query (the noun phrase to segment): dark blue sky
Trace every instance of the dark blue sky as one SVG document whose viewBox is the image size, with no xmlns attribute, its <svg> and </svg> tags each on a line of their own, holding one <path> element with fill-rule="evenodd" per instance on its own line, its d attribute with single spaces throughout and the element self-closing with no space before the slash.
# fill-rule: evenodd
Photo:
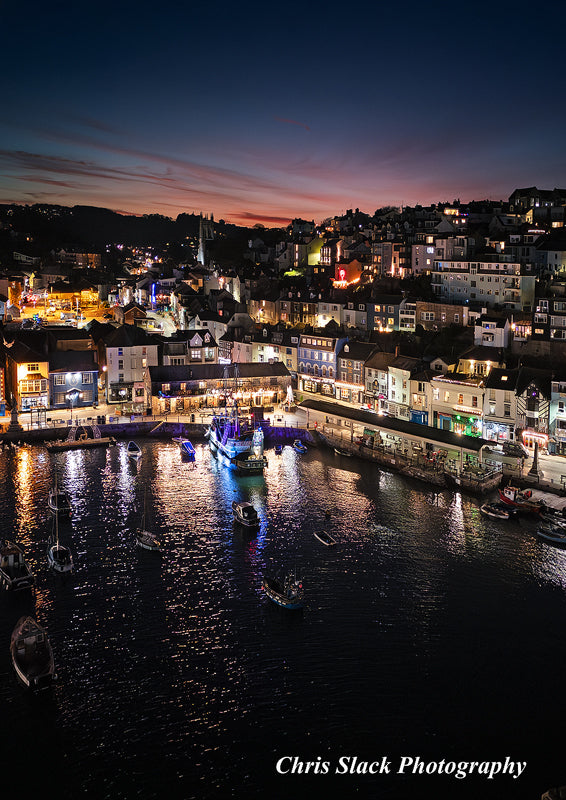
<svg viewBox="0 0 566 800">
<path fill-rule="evenodd" d="M 0 119 L 0 202 L 90 204 L 136 213 L 206 212 L 235 223 L 281 224 L 296 216 L 318 220 L 351 207 L 372 213 L 379 206 L 490 198 L 505 200 L 516 187 L 565 187 L 565 109 L 561 34 L 566 15 L 562 3 L 491 2 L 467 3 L 288 3 L 276 5 L 247 2 L 196 5 L 165 0 L 159 3 L 121 1 L 91 3 L 56 1 L 46 4 L 2 4 L 1 60 L 4 91 Z"/>
</svg>

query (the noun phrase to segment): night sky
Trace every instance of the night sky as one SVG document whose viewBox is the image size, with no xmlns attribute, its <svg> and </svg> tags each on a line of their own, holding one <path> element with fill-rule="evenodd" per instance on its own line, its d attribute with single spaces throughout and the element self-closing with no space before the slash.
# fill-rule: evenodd
<svg viewBox="0 0 566 800">
<path fill-rule="evenodd" d="M 506 199 L 515 188 L 533 185 L 544 188 L 566 187 L 566 138 L 562 31 L 566 15 L 563 2 L 391 3 L 208 3 L 106 1 L 102 3 L 1 3 L 2 112 L 0 116 L 0 203 L 90 204 L 132 213 L 207 213 L 237 224 L 283 225 L 294 217 L 319 220 L 354 207 L 371 214 L 381 206 L 478 199 Z"/>
</svg>

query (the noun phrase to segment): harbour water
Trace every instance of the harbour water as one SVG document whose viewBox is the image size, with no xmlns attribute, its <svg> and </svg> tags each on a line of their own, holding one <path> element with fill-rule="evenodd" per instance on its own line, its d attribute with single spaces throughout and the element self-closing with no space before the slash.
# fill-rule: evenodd
<svg viewBox="0 0 566 800">
<path fill-rule="evenodd" d="M 287 445 L 280 456 L 269 450 L 265 476 L 241 477 L 211 456 L 204 441 L 197 443 L 195 464 L 185 462 L 172 441 L 139 439 L 144 455 L 137 467 L 126 455 L 126 441 L 108 449 L 49 454 L 41 445 L 0 453 L 0 506 L 4 536 L 21 544 L 36 575 L 35 595 L 3 593 L 0 604 L 1 744 L 6 789 L 17 787 L 25 798 L 32 772 L 47 775 L 59 798 L 204 798 L 307 797 L 318 790 L 347 796 L 408 798 L 418 793 L 444 798 L 537 798 L 549 787 L 566 783 L 561 669 L 566 660 L 566 553 L 536 541 L 532 519 L 499 522 L 480 516 L 478 501 L 446 490 L 438 494 L 371 464 L 319 449 L 300 456 Z M 58 678 L 52 690 L 33 697 L 17 683 L 9 657 L 10 633 L 22 613 L 33 613 L 50 634 Z M 73 550 L 76 571 L 70 576 L 53 575 L 47 568 L 46 549 L 52 522 L 46 499 L 56 477 L 74 505 L 73 518 L 60 524 L 60 539 Z M 395 773 L 402 756 L 422 758 L 423 762 L 528 762 L 521 778 Z M 262 572 L 291 568 L 302 575 L 307 594 L 305 610 L 289 613 L 270 603 L 261 590 Z M 254 502 L 262 522 L 254 540 L 233 527 L 231 504 L 234 498 Z M 148 524 L 165 543 L 162 556 L 135 548 L 135 531 L 143 513 L 144 493 L 150 510 Z M 390 761 L 390 774 L 334 774 L 341 756 L 372 762 Z M 278 759 L 297 756 L 302 762 L 329 763 L 328 773 L 277 774 Z M 312 534 L 326 528 L 339 544 L 326 548 Z"/>
</svg>

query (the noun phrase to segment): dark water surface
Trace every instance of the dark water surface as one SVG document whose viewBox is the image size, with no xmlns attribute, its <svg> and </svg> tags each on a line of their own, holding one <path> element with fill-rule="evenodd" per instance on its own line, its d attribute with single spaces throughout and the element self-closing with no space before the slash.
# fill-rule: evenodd
<svg viewBox="0 0 566 800">
<path fill-rule="evenodd" d="M 562 677 L 566 660 L 566 554 L 534 539 L 534 522 L 525 519 L 503 523 L 481 517 L 476 500 L 446 491 L 437 496 L 424 487 L 360 461 L 313 449 L 302 457 L 287 446 L 280 457 L 271 452 L 265 477 L 239 478 L 198 444 L 196 464 L 184 463 L 174 442 L 139 439 L 144 456 L 138 468 L 127 459 L 125 441 L 107 450 L 49 454 L 39 445 L 0 455 L 2 533 L 20 543 L 37 576 L 35 596 L 5 593 L 0 598 L 0 684 L 2 761 L 8 788 L 17 788 L 19 797 L 33 796 L 31 776 L 46 775 L 56 797 L 127 798 L 208 798 L 305 797 L 324 792 L 346 796 L 411 798 L 417 793 L 444 798 L 538 798 L 545 789 L 566 782 Z M 34 613 L 50 634 L 59 675 L 53 690 L 33 698 L 16 682 L 9 656 L 10 633 L 22 613 Z M 394 774 L 402 756 L 419 756 L 425 761 L 527 761 L 527 767 L 520 779 L 421 775 L 335 775 L 341 756 L 379 762 L 386 757 Z M 77 569 L 71 577 L 55 575 L 47 569 L 46 546 L 52 523 L 46 500 L 56 476 L 71 498 L 76 513 L 60 526 L 61 539 L 73 549 Z M 269 602 L 260 590 L 263 570 L 296 566 L 304 578 L 307 602 L 304 612 L 285 612 Z M 263 522 L 257 539 L 250 540 L 232 527 L 231 500 L 252 500 Z M 136 549 L 133 539 L 147 494 L 151 529 L 161 532 L 166 552 L 161 556 Z M 285 756 L 329 764 L 328 774 L 277 775 L 275 763 Z M 323 527 L 339 540 L 337 548 L 325 548 L 312 534 Z"/>
</svg>

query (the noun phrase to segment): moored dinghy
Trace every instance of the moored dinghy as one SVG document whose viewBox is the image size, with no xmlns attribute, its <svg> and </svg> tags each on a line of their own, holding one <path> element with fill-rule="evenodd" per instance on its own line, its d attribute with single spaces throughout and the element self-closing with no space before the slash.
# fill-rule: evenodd
<svg viewBox="0 0 566 800">
<path fill-rule="evenodd" d="M 136 532 L 136 545 L 141 548 L 147 550 L 157 552 L 161 552 L 161 543 L 155 534 L 148 530 L 146 521 L 147 515 L 147 499 L 144 493 L 144 508 L 140 526 Z"/>
<path fill-rule="evenodd" d="M 70 502 L 67 494 L 64 489 L 58 488 L 56 484 L 55 487 L 49 491 L 48 505 L 51 511 L 59 514 L 60 517 L 70 517 L 72 513 Z"/>
<path fill-rule="evenodd" d="M 232 508 L 234 520 L 237 524 L 249 529 L 257 529 L 260 524 L 259 518 L 256 510 L 252 504 L 248 502 L 244 502 L 232 501 Z"/>
<path fill-rule="evenodd" d="M 275 603 L 279 606 L 288 610 L 298 610 L 304 607 L 304 593 L 302 580 L 297 578 L 295 573 L 288 573 L 281 579 L 266 575 L 264 576 L 262 586 L 267 596 Z"/>
<path fill-rule="evenodd" d="M 54 679 L 54 660 L 51 646 L 45 630 L 31 616 L 22 616 L 18 622 L 12 633 L 10 647 L 13 666 L 20 681 L 26 686 L 34 690 L 48 689 Z"/>
<path fill-rule="evenodd" d="M 50 538 L 50 544 L 47 555 L 49 566 L 57 572 L 70 572 L 73 568 L 73 561 L 70 549 L 59 543 L 59 523 L 58 525 L 59 516 L 58 505 L 55 508 L 54 530 Z M 57 484 L 54 491 L 57 492 Z"/>
<path fill-rule="evenodd" d="M 142 459 L 142 453 L 141 449 L 137 443 L 133 441 L 129 441 L 127 447 L 127 451 L 128 457 L 137 463 Z"/>
<path fill-rule="evenodd" d="M 313 534 L 320 542 L 326 546 L 336 546 L 336 541 L 327 531 L 321 530 L 323 531 L 318 531 Z"/>
<path fill-rule="evenodd" d="M 188 439 L 184 439 L 180 445 L 180 448 L 182 456 L 189 460 L 195 461 L 196 453 L 194 446 Z"/>
<path fill-rule="evenodd" d="M 545 526 L 538 529 L 536 532 L 538 538 L 547 543 L 557 547 L 566 547 L 566 530 L 555 528 Z"/>
<path fill-rule="evenodd" d="M 485 503 L 480 508 L 481 513 L 492 518 L 499 519 L 504 519 L 506 520 L 510 518 L 512 511 L 510 507 L 505 508 L 503 504 L 493 503 Z"/>
<path fill-rule="evenodd" d="M 342 449 L 338 447 L 334 447 L 334 450 L 335 454 L 340 455 L 346 457 L 351 457 L 352 455 L 353 454 L 344 449 Z"/>
<path fill-rule="evenodd" d="M 23 552 L 19 546 L 7 540 L 0 540 L 0 582 L 7 590 L 15 590 L 32 589 L 34 582 L 34 577 L 24 557 Z"/>
</svg>

